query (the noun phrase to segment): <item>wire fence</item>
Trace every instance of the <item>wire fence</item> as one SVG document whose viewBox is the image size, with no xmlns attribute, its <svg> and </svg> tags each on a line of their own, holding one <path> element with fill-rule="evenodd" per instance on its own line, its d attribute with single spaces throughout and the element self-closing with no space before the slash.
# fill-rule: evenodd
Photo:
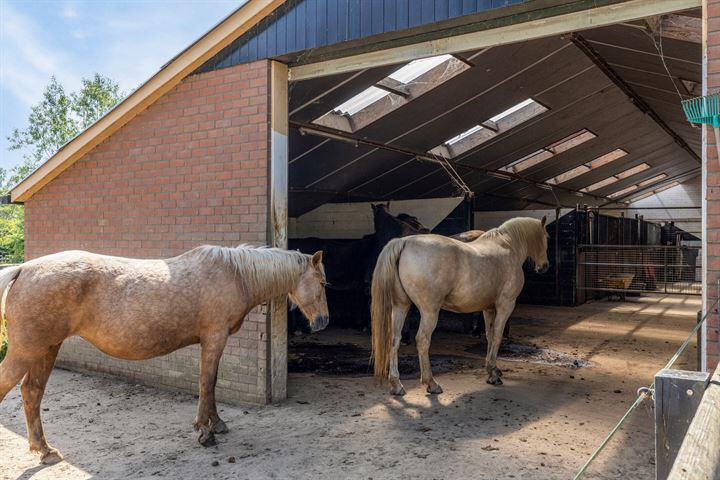
<svg viewBox="0 0 720 480">
<path fill-rule="evenodd" d="M 628 246 L 608 245 L 580 245 L 578 249 L 578 289 L 600 292 L 616 293 L 623 297 L 629 293 L 658 293 L 700 295 L 702 291 L 702 281 L 701 248 L 691 246 L 632 245 Z"/>
</svg>

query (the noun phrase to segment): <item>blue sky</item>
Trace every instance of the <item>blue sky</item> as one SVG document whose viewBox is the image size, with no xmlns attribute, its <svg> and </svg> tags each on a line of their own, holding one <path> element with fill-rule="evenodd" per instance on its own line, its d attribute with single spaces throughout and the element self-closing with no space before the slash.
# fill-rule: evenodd
<svg viewBox="0 0 720 480">
<path fill-rule="evenodd" d="M 0 167 L 10 168 L 22 160 L 22 152 L 8 150 L 7 137 L 14 127 L 24 128 L 31 106 L 40 100 L 43 89 L 53 74 L 70 91 L 77 89 L 83 77 L 89 77 L 98 72 L 119 82 L 123 91 L 127 92 L 143 83 L 165 63 L 243 3 L 243 0 L 38 0 L 0 0 Z"/>
</svg>

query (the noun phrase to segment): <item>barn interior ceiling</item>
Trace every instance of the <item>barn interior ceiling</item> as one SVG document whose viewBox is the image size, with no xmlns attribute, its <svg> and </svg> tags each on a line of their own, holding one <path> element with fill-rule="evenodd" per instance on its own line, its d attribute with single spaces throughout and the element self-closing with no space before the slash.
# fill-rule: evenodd
<svg viewBox="0 0 720 480">
<path fill-rule="evenodd" d="M 457 196 L 467 187 L 475 194 L 475 210 L 513 210 L 551 206 L 598 205 L 627 201 L 700 174 L 701 131 L 686 122 L 679 100 L 697 95 L 701 79 L 700 11 L 689 12 L 595 29 L 561 37 L 547 38 L 439 58 L 290 83 L 290 214 L 295 217 L 328 202 L 406 199 Z M 462 180 L 454 180 L 448 172 L 449 163 Z"/>
</svg>

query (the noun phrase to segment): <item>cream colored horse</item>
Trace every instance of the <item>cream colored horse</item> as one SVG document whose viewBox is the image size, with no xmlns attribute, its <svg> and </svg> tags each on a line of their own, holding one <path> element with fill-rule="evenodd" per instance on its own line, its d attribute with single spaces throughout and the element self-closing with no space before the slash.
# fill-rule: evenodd
<svg viewBox="0 0 720 480">
<path fill-rule="evenodd" d="M 42 463 L 54 463 L 63 459 L 58 451 L 49 446 L 44 436 L 40 415 L 40 403 L 60 346 L 68 336 L 81 336 L 108 355 L 129 360 L 141 360 L 164 355 L 185 346 L 199 343 L 201 347 L 198 412 L 194 422 L 195 429 L 200 431 L 199 442 L 205 446 L 215 444 L 214 433 L 224 433 L 228 429 L 217 413 L 214 394 L 219 362 L 229 336 L 239 330 L 244 319 L 253 308 L 270 299 L 287 295 L 307 317 L 313 330 L 324 329 L 329 319 L 324 289 L 325 279 L 321 251 L 311 255 L 278 249 L 245 247 L 230 248 L 205 246 L 199 247 L 177 257 L 159 260 L 138 260 L 71 251 L 43 257 L 0 271 L 0 297 L 6 292 L 5 307 L 9 348 L 5 359 L 0 365 L 0 401 L 24 377 L 21 388 L 31 451 L 40 452 Z"/>
<path fill-rule="evenodd" d="M 505 324 L 524 285 L 523 263 L 528 259 L 534 262 L 536 270 L 541 273 L 548 269 L 546 220 L 528 218 L 515 218 L 467 243 L 437 235 L 419 235 L 396 239 L 387 244 L 381 253 L 375 268 L 372 283 L 372 343 L 375 377 L 390 379 L 392 394 L 403 395 L 405 391 L 399 378 L 397 358 L 403 324 L 411 304 L 415 304 L 420 311 L 421 319 L 416 339 L 421 371 L 421 378 L 430 393 L 441 393 L 442 389 L 433 377 L 429 359 L 430 340 L 437 323 L 440 309 L 461 313 L 483 311 L 488 343 L 486 365 L 489 384 L 500 385 L 502 372 L 496 367 L 496 360 Z"/>
</svg>

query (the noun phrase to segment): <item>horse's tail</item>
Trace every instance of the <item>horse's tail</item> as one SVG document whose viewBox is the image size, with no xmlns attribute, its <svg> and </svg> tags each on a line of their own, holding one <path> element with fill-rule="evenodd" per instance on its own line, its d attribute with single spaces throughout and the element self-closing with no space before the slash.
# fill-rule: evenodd
<svg viewBox="0 0 720 480">
<path fill-rule="evenodd" d="M 16 280 L 20 273 L 23 265 L 18 265 L 16 266 L 8 267 L 0 270 L 0 322 L 4 317 L 6 300 L 5 299 L 5 293 L 11 283 Z"/>
<path fill-rule="evenodd" d="M 11 283 L 16 280 L 20 273 L 23 265 L 19 265 L 15 266 L 9 267 L 0 270 L 0 323 L 5 315 L 5 306 L 6 300 L 5 293 Z"/>
<path fill-rule="evenodd" d="M 374 363 L 374 376 L 381 379 L 387 378 L 389 371 L 390 353 L 392 345 L 392 311 L 393 297 L 398 281 L 398 261 L 406 242 L 406 238 L 395 238 L 384 247 L 379 256 L 373 273 L 371 289 L 372 302 L 371 307 L 372 351 L 372 356 Z"/>
</svg>

